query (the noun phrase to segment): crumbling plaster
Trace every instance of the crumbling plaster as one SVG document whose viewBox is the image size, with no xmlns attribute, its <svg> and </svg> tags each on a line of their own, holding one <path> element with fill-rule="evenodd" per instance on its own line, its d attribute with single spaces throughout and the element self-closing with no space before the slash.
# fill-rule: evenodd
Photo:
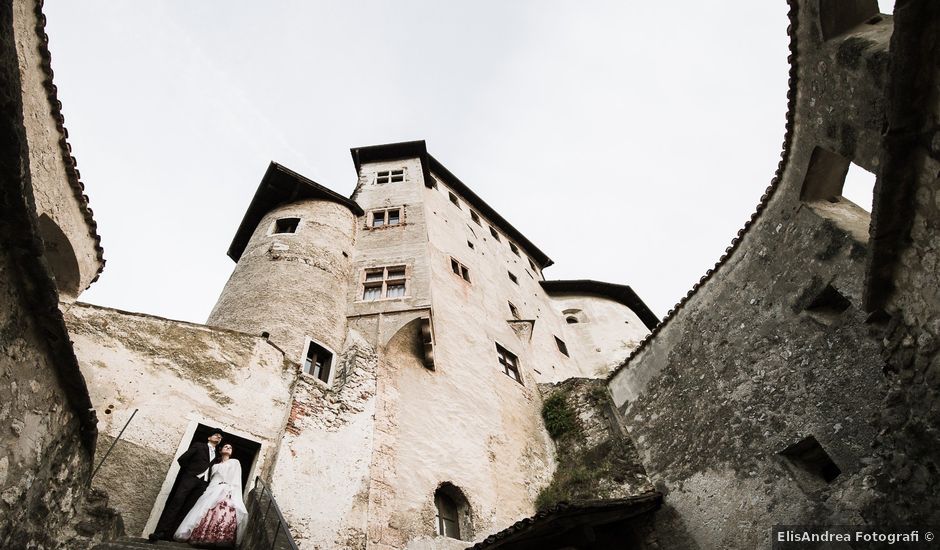
<svg viewBox="0 0 940 550">
<path fill-rule="evenodd" d="M 66 317 L 76 353 L 88 382 L 93 403 L 101 412 L 99 427 L 102 436 L 98 448 L 102 456 L 135 410 L 139 409 L 113 452 L 95 478 L 94 483 L 108 491 L 112 503 L 122 511 L 128 533 L 142 533 L 156 501 L 161 509 L 166 477 L 173 471 L 175 454 L 189 446 L 181 440 L 194 421 L 232 431 L 262 444 L 255 470 L 259 473 L 269 470 L 288 413 L 291 386 L 296 376 L 296 365 L 285 360 L 282 352 L 264 339 L 242 333 L 77 303 L 68 307 Z M 145 467 L 128 476 L 128 464 Z"/>
</svg>

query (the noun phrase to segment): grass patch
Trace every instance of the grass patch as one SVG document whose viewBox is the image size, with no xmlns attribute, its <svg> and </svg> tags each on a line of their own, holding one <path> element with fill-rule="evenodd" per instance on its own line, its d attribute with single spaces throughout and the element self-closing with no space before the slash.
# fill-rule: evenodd
<svg viewBox="0 0 940 550">
<path fill-rule="evenodd" d="M 545 425 L 548 432 L 553 439 L 557 441 L 566 436 L 573 433 L 577 427 L 577 419 L 574 412 L 567 402 L 565 392 L 557 392 L 543 402 L 542 414 Z"/>
</svg>

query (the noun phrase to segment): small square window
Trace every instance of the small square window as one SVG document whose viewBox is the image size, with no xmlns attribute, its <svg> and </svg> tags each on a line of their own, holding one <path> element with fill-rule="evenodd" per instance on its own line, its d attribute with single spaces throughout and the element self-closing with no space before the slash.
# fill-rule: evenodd
<svg viewBox="0 0 940 550">
<path fill-rule="evenodd" d="M 366 270 L 365 282 L 377 281 L 381 281 L 383 278 L 383 272 L 382 268 L 377 270 Z"/>
<path fill-rule="evenodd" d="M 389 283 L 387 286 L 387 298 L 394 298 L 401 297 L 405 295 L 405 285 L 402 281 L 402 283 Z"/>
<path fill-rule="evenodd" d="M 373 213 L 373 220 L 372 227 L 375 228 L 383 227 L 385 224 L 385 219 L 384 212 L 377 212 Z"/>
<path fill-rule="evenodd" d="M 519 371 L 518 364 L 518 360 L 516 356 L 498 344 L 496 344 L 496 348 L 499 362 L 505 374 L 519 383 L 522 384 L 522 380 Z"/>
<path fill-rule="evenodd" d="M 448 193 L 450 202 L 451 202 L 459 208 L 460 206 L 459 200 L 455 194 L 451 192 Z"/>
<path fill-rule="evenodd" d="M 364 285 L 363 300 L 370 301 L 376 300 L 381 297 L 382 287 L 381 285 Z"/>
<path fill-rule="evenodd" d="M 400 182 L 404 181 L 404 170 L 392 170 L 391 173 L 391 182 L 393 183 Z"/>
<path fill-rule="evenodd" d="M 404 172 L 403 168 L 398 170 L 380 171 L 376 172 L 376 184 L 383 184 L 400 182 L 404 181 Z"/>
<path fill-rule="evenodd" d="M 391 226 L 400 224 L 400 209 L 392 209 L 387 211 L 387 224 Z"/>
<path fill-rule="evenodd" d="M 303 372 L 312 375 L 326 384 L 330 383 L 333 354 L 322 346 L 311 340 L 310 340 L 304 356 L 303 368 Z"/>
<path fill-rule="evenodd" d="M 437 180 L 434 176 L 430 176 L 430 183 L 431 183 L 430 187 L 433 189 L 438 189 L 438 184 Z"/>
<path fill-rule="evenodd" d="M 297 231 L 300 219 L 295 217 L 291 217 L 289 218 L 283 218 L 276 220 L 273 233 L 277 234 L 294 233 Z"/>
<path fill-rule="evenodd" d="M 556 336 L 554 337 L 555 339 L 556 345 L 559 351 L 566 356 L 570 356 L 566 345 L 565 342 L 560 339 Z"/>
<path fill-rule="evenodd" d="M 513 242 L 509 242 L 509 245 L 511 250 L 515 255 L 520 256 L 520 253 L 518 248 Z"/>
<path fill-rule="evenodd" d="M 511 314 L 514 319 L 521 319 L 518 309 L 512 302 L 508 302 L 508 304 Z"/>
<path fill-rule="evenodd" d="M 479 225 L 482 225 L 481 222 L 479 215 L 474 211 L 472 209 L 470 212 L 471 218 L 473 221 Z"/>
<path fill-rule="evenodd" d="M 451 258 L 450 260 L 453 273 L 459 276 L 467 282 L 471 282 L 469 274 L 469 269 L 454 258 Z"/>
<path fill-rule="evenodd" d="M 500 238 L 498 232 L 491 226 L 489 227 L 491 235 L 498 241 L 500 241 Z"/>
<path fill-rule="evenodd" d="M 405 276 L 405 266 L 397 266 L 395 267 L 389 267 L 387 270 L 387 279 L 391 279 L 404 278 Z"/>
<path fill-rule="evenodd" d="M 516 276 L 512 273 L 507 271 L 508 276 L 511 281 L 518 285 L 518 280 Z"/>
<path fill-rule="evenodd" d="M 372 221 L 371 226 L 372 229 L 388 226 L 395 226 L 400 224 L 401 218 L 401 210 L 396 208 L 397 209 L 377 210 L 371 212 Z"/>
</svg>

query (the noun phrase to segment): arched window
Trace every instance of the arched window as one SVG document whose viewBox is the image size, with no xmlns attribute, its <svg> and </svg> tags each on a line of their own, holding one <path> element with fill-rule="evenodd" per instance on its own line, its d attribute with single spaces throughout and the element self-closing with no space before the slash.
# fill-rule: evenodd
<svg viewBox="0 0 940 550">
<path fill-rule="evenodd" d="M 470 531 L 470 513 L 469 504 L 460 489 L 449 483 L 444 483 L 435 491 L 434 500 L 436 511 L 435 528 L 438 535 L 461 540 L 468 540 L 472 538 Z"/>
<path fill-rule="evenodd" d="M 579 323 L 579 321 L 576 316 L 572 315 L 570 315 L 566 317 L 566 322 L 569 324 L 575 324 Z"/>
<path fill-rule="evenodd" d="M 565 318 L 566 324 L 574 324 L 588 322 L 582 310 L 578 309 L 567 309 L 561 312 Z"/>
</svg>

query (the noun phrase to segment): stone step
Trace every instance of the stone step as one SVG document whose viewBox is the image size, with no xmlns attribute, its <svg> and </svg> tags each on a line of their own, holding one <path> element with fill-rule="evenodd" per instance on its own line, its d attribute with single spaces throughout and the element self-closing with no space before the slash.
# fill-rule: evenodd
<svg viewBox="0 0 940 550">
<path fill-rule="evenodd" d="M 165 541 L 158 541 L 152 544 L 147 538 L 123 537 L 118 539 L 102 542 L 93 547 L 92 550 L 146 550 L 180 548 L 192 549 L 193 547 L 185 543 Z"/>
</svg>

